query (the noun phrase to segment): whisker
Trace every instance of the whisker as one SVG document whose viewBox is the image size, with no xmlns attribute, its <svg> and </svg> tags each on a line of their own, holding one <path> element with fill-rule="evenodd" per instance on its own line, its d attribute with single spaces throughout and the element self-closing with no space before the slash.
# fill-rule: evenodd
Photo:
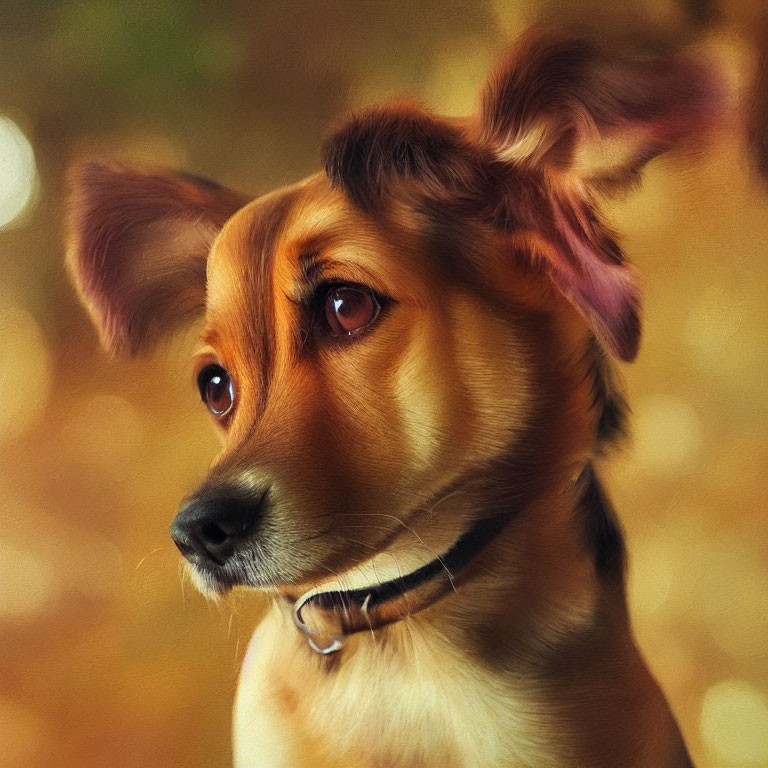
<svg viewBox="0 0 768 768">
<path fill-rule="evenodd" d="M 185 586 L 188 575 L 187 571 L 184 565 L 184 561 L 180 560 L 178 564 L 179 578 L 180 588 L 181 592 L 182 606 L 182 611 L 185 612 L 186 610 L 186 595 Z"/>
<path fill-rule="evenodd" d="M 134 572 L 138 571 L 138 570 L 144 563 L 147 559 L 156 553 L 163 550 L 169 549 L 169 546 L 161 546 L 163 547 L 158 547 L 152 550 L 147 554 L 140 559 L 134 568 Z"/>
<path fill-rule="evenodd" d="M 416 531 L 399 518 L 393 515 L 384 513 L 362 513 L 368 516 L 378 516 L 393 520 L 411 533 L 417 540 L 440 564 L 447 573 L 452 589 L 456 591 L 454 581 L 454 577 L 450 570 L 445 563 L 441 555 L 437 553 L 430 547 L 426 544 Z"/>
<path fill-rule="evenodd" d="M 364 542 L 344 536 L 338 538 L 343 542 L 359 545 L 367 548 L 373 551 L 377 551 L 376 547 L 365 542 Z"/>
<path fill-rule="evenodd" d="M 460 487 L 453 489 L 437 499 L 430 507 L 426 508 L 420 508 L 419 511 L 423 511 L 429 514 L 433 514 L 436 508 L 445 501 L 451 498 L 462 491 L 464 487 L 460 486 Z"/>
</svg>

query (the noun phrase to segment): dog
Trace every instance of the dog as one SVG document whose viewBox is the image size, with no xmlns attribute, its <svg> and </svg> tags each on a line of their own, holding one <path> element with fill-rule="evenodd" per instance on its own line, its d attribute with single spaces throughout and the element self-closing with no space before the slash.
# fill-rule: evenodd
<svg viewBox="0 0 768 768">
<path fill-rule="evenodd" d="M 633 642 L 625 598 L 625 553 L 621 529 L 599 477 L 599 463 L 625 432 L 628 411 L 612 360 L 633 361 L 640 341 L 640 295 L 635 274 L 597 208 L 601 197 L 634 182 L 650 158 L 701 133 L 717 113 L 717 80 L 706 60 L 690 52 L 649 55 L 610 51 L 586 39 L 534 30 L 518 42 L 487 81 L 474 116 L 446 119 L 408 101 L 376 106 L 344 118 L 326 141 L 323 172 L 255 200 L 201 178 L 174 172 L 136 171 L 111 163 L 79 162 L 71 172 L 68 265 L 107 351 L 137 354 L 195 313 L 205 312 L 205 328 L 195 366 L 198 391 L 222 436 L 224 448 L 203 484 L 183 502 L 170 532 L 202 591 L 219 595 L 239 586 L 262 590 L 273 598 L 244 659 L 234 717 L 234 764 L 240 768 L 546 767 L 679 768 L 692 765 L 674 717 Z"/>
</svg>

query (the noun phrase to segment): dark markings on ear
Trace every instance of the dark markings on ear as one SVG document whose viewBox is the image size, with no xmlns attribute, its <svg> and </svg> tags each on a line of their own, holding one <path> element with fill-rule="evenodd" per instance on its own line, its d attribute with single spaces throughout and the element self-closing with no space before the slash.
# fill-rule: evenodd
<svg viewBox="0 0 768 768">
<path fill-rule="evenodd" d="M 572 148 L 575 129 L 572 117 L 573 106 L 580 101 L 576 89 L 592 54 L 591 47 L 583 40 L 561 41 L 553 37 L 549 41 L 536 33 L 525 37 L 489 79 L 481 98 L 481 118 L 487 140 L 501 146 L 509 146 L 525 136 L 534 125 L 546 117 L 551 119 L 550 124 L 541 127 L 546 133 L 541 136 L 535 154 L 536 164 L 555 159 L 560 165 L 569 159 L 568 151 Z M 562 156 L 555 158 L 551 155 L 553 148 L 561 142 L 567 146 L 560 148 Z"/>
<path fill-rule="evenodd" d="M 596 412 L 597 418 L 596 434 L 598 443 L 598 449 L 603 449 L 620 441 L 627 435 L 629 407 L 616 379 L 611 363 L 604 351 L 595 338 L 591 335 L 584 357 L 585 377 L 590 387 L 591 401 L 591 408 Z"/>
<path fill-rule="evenodd" d="M 605 492 L 591 462 L 587 462 L 577 482 L 579 493 L 579 499 L 576 513 L 584 531 L 586 543 L 593 555 L 597 576 L 614 581 L 623 579 L 625 570 L 625 549 L 621 527 L 612 505 Z"/>
<path fill-rule="evenodd" d="M 442 118 L 412 105 L 397 104 L 370 109 L 348 119 L 332 136 L 325 149 L 326 174 L 359 208 L 382 215 L 394 199 L 406 206 L 432 201 L 471 228 L 488 221 L 506 231 L 527 230 L 536 237 L 538 251 L 531 257 L 544 265 L 554 284 L 581 313 L 598 340 L 618 358 L 631 362 L 638 352 L 640 336 L 640 294 L 632 268 L 626 263 L 615 237 L 595 211 L 594 191 L 622 187 L 636 179 L 643 163 L 710 123 L 723 104 L 711 67 L 698 59 L 661 50 L 639 51 L 636 45 L 599 46 L 589 39 L 534 29 L 522 37 L 483 90 L 479 115 L 466 121 Z"/>
<path fill-rule="evenodd" d="M 554 225 L 550 232 L 542 231 L 556 247 L 558 256 L 550 265 L 550 275 L 564 293 L 584 315 L 588 324 L 601 343 L 617 357 L 625 361 L 633 361 L 637 354 L 641 335 L 640 296 L 632 269 L 628 264 L 613 232 L 599 219 L 590 200 L 557 195 L 553 192 L 550 202 L 553 211 Z"/>
<path fill-rule="evenodd" d="M 566 219 L 570 228 L 576 233 L 579 238 L 590 246 L 604 261 L 619 265 L 624 264 L 626 260 L 615 234 L 599 217 L 592 202 L 586 199 L 579 200 L 577 206 L 570 201 L 563 204 L 562 209 L 563 215 Z"/>
<path fill-rule="evenodd" d="M 594 132 L 629 127 L 639 130 L 638 151 L 644 154 L 649 145 L 658 148 L 648 156 L 654 156 L 707 121 L 720 108 L 721 100 L 713 75 L 703 63 L 691 57 L 669 55 L 668 51 L 641 50 L 627 40 L 613 47 L 597 45 L 586 37 L 567 38 L 561 33 L 534 28 L 522 37 L 489 80 L 481 99 L 481 117 L 485 140 L 505 149 L 518 159 L 526 155 L 529 163 L 563 167 L 568 164 L 578 143 Z"/>
<path fill-rule="evenodd" d="M 351 116 L 330 136 L 324 148 L 324 164 L 327 175 L 333 184 L 343 189 L 355 204 L 368 211 L 381 207 L 386 193 L 394 181 L 411 180 L 422 182 L 432 193 L 441 194 L 450 191 L 461 194 L 476 186 L 476 177 L 481 167 L 463 136 L 461 128 L 414 105 L 402 103 L 371 108 Z"/>
<path fill-rule="evenodd" d="M 491 218 L 494 224 L 507 230 L 521 229 L 536 233 L 551 245 L 551 249 L 530 258 L 545 269 L 555 285 L 581 312 L 593 332 L 611 353 L 626 361 L 632 361 L 638 352 L 640 337 L 640 298 L 633 270 L 628 264 L 613 232 L 599 217 L 590 198 L 551 188 L 542 176 L 534 171 L 522 169 L 508 175 L 503 196 L 499 197 Z"/>
</svg>

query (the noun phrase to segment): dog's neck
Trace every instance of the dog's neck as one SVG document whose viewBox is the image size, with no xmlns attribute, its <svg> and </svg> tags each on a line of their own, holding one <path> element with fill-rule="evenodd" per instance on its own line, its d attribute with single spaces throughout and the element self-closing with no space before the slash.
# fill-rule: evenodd
<svg viewBox="0 0 768 768">
<path fill-rule="evenodd" d="M 446 592 L 422 610 L 372 632 L 354 633 L 344 638 L 341 648 L 326 661 L 301 641 L 302 667 L 308 664 L 330 671 L 374 663 L 403 670 L 429 660 L 446 668 L 503 680 L 511 689 L 523 681 L 524 691 L 500 700 L 515 701 L 536 714 L 520 737 L 521 742 L 539 743 L 547 765 L 684 767 L 690 765 L 674 721 L 660 691 L 646 669 L 632 640 L 625 602 L 623 554 L 620 532 L 592 465 L 586 464 L 576 480 L 564 479 L 518 510 L 512 510 L 506 525 L 489 541 L 456 579 L 456 589 Z"/>
<path fill-rule="evenodd" d="M 691 765 L 666 701 L 649 673 L 633 641 L 626 604 L 624 576 L 624 551 L 617 520 L 592 466 L 588 464 L 575 482 L 539 498 L 517 516 L 500 539 L 492 544 L 484 558 L 506 573 L 485 574 L 482 562 L 462 594 L 449 599 L 444 611 L 434 610 L 438 618 L 456 648 L 467 648 L 508 680 L 526 680 L 526 686 L 538 692 L 537 701 L 542 717 L 542 732 L 570 734 L 570 739 L 559 741 L 561 753 L 551 755 L 552 765 L 610 766 L 686 766 Z M 507 607 L 502 613 L 488 605 L 487 591 L 502 584 L 507 585 L 504 596 L 496 596 L 494 604 Z M 561 514 L 551 514 L 552 508 L 561 505 Z M 557 737 L 549 745 L 556 750 Z"/>
</svg>

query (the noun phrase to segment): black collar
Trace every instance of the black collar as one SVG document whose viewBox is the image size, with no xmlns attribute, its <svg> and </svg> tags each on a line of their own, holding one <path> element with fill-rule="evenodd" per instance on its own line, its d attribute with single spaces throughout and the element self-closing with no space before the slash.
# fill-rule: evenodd
<svg viewBox="0 0 768 768">
<path fill-rule="evenodd" d="M 508 511 L 502 514 L 478 520 L 442 555 L 409 573 L 374 586 L 359 589 L 326 591 L 312 593 L 296 601 L 293 608 L 293 619 L 298 629 L 305 634 L 310 647 L 316 652 L 326 655 L 342 650 L 345 636 L 366 630 L 372 630 L 400 620 L 429 606 L 455 588 L 459 574 L 489 543 L 497 537 L 514 514 Z"/>
</svg>

